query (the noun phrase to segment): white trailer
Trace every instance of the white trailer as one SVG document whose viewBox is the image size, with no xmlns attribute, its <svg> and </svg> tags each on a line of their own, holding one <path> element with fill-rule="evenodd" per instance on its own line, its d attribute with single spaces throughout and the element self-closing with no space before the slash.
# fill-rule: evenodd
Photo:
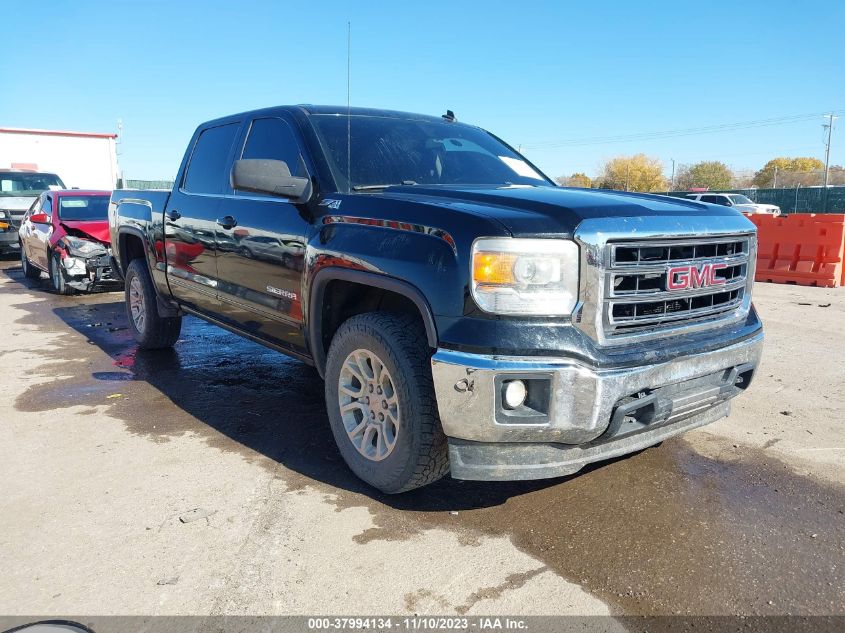
<svg viewBox="0 0 845 633">
<path fill-rule="evenodd" d="M 56 173 L 67 186 L 88 189 L 113 190 L 119 176 L 116 149 L 116 134 L 30 129 L 0 128 L 0 168 L 14 168 Z"/>
</svg>

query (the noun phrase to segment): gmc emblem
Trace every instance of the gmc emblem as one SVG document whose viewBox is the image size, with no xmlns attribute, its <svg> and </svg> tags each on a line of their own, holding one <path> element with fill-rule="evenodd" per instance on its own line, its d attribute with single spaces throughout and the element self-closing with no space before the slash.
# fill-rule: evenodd
<svg viewBox="0 0 845 633">
<path fill-rule="evenodd" d="M 667 289 L 671 291 L 677 291 L 698 288 L 704 288 L 712 286 L 721 286 L 726 284 L 725 278 L 716 276 L 717 271 L 727 268 L 727 265 L 723 263 L 704 263 L 700 268 L 693 265 L 673 267 L 668 269 L 667 274 Z"/>
</svg>

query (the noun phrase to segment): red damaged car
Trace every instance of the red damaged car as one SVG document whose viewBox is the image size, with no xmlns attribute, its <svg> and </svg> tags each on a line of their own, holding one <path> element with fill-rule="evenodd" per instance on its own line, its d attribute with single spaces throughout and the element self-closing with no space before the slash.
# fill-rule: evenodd
<svg viewBox="0 0 845 633">
<path fill-rule="evenodd" d="M 111 191 L 51 190 L 41 194 L 25 214 L 19 231 L 21 259 L 24 275 L 31 279 L 38 279 L 43 271 L 49 275 L 54 289 L 58 294 L 71 294 L 76 291 L 88 291 L 121 287 L 122 281 L 112 273 L 107 212 Z"/>
</svg>

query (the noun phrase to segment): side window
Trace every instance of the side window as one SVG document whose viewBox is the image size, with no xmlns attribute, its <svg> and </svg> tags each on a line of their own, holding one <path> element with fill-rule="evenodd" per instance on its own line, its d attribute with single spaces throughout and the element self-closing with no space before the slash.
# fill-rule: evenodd
<svg viewBox="0 0 845 633">
<path fill-rule="evenodd" d="M 204 130 L 200 135 L 194 147 L 183 183 L 183 188 L 190 193 L 221 194 L 228 189 L 228 177 L 225 170 L 232 145 L 240 125 L 239 123 L 232 123 Z"/>
<path fill-rule="evenodd" d="M 253 121 L 241 157 L 245 159 L 256 159 L 260 158 L 280 160 L 287 164 L 291 174 L 295 176 L 307 176 L 296 138 L 292 129 L 284 120 L 276 118 L 264 118 Z"/>
<path fill-rule="evenodd" d="M 41 211 L 42 212 L 47 214 L 48 218 L 52 219 L 53 210 L 52 205 L 52 200 L 50 196 L 45 196 Z"/>
<path fill-rule="evenodd" d="M 705 195 L 701 196 L 701 201 L 709 203 L 721 204 L 720 203 L 718 196 L 710 195 Z"/>
</svg>

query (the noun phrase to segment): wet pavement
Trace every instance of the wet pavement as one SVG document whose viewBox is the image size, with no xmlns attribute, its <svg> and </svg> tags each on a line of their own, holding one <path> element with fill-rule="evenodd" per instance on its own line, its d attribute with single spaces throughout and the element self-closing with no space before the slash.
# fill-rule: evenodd
<svg viewBox="0 0 845 633">
<path fill-rule="evenodd" d="M 78 415 L 95 414 L 105 402 L 108 415 L 121 420 L 130 434 L 159 444 L 192 433 L 202 438 L 209 448 L 234 455 L 283 477 L 287 491 L 309 488 L 321 491 L 337 511 L 363 507 L 371 514 L 373 525 L 353 537 L 360 546 L 381 541 L 407 541 L 436 528 L 456 534 L 462 547 L 474 547 L 485 537 L 506 537 L 520 550 L 542 563 L 536 569 L 507 576 L 505 583 L 485 588 L 476 601 L 516 588 L 548 570 L 585 589 L 620 614 L 845 614 L 845 490 L 836 484 L 796 474 L 790 466 L 758 448 L 744 447 L 739 458 L 722 460 L 700 454 L 685 438 L 675 438 L 636 455 L 591 467 L 576 476 L 537 482 L 487 483 L 446 480 L 401 496 L 385 496 L 360 483 L 345 467 L 333 443 L 325 411 L 322 384 L 314 369 L 191 317 L 185 319 L 181 337 L 173 351 L 139 352 L 128 334 L 121 293 L 60 298 L 48 292 L 47 281 L 28 282 L 13 262 L 3 262 L 1 273 L 39 297 L 22 305 L 28 314 L 18 322 L 80 335 L 63 337 L 50 350 L 34 350 L 55 378 L 47 385 L 35 384 L 15 395 L 14 409 L 31 414 L 81 404 Z M 433 605 L 441 598 L 435 589 L 405 595 L 405 605 L 412 613 L 422 599 Z M 94 351 L 105 353 L 112 366 L 106 366 Z"/>
</svg>

